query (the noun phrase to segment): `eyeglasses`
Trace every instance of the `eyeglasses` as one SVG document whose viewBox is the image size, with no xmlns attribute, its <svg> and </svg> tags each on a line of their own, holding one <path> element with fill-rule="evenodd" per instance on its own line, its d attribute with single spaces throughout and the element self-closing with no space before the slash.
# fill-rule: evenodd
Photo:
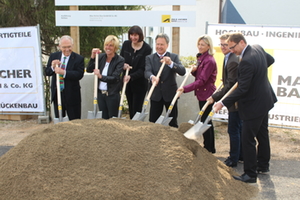
<svg viewBox="0 0 300 200">
<path fill-rule="evenodd" d="M 237 42 L 234 46 L 228 48 L 231 50 L 235 48 L 238 44 Z"/>
<path fill-rule="evenodd" d="M 219 44 L 219 46 L 223 47 L 227 47 L 229 45 L 227 44 Z"/>
</svg>

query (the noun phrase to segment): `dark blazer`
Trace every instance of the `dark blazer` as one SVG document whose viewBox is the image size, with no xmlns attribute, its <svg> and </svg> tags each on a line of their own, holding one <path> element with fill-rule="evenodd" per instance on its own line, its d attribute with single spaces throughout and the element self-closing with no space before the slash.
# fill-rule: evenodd
<svg viewBox="0 0 300 200">
<path fill-rule="evenodd" d="M 99 81 L 102 81 L 107 83 L 107 89 L 108 95 L 116 94 L 120 92 L 122 83 L 122 78 L 121 80 L 124 63 L 124 58 L 117 54 L 115 54 L 115 55 L 112 59 L 109 65 L 107 73 L 107 76 L 102 76 L 102 78 L 98 80 L 98 87 L 99 85 Z M 106 53 L 102 53 L 100 54 L 99 55 L 99 62 L 98 66 L 101 74 L 106 64 L 106 57 L 107 59 Z M 95 68 L 95 59 L 90 59 L 86 71 L 92 73 Z"/>
<path fill-rule="evenodd" d="M 179 59 L 178 55 L 168 52 L 164 55 L 170 57 L 174 64 L 172 69 L 167 65 L 165 65 L 160 77 L 160 80 L 158 84 L 155 88 L 152 94 L 151 99 L 151 100 L 155 101 L 159 101 L 163 98 L 164 102 L 171 102 L 175 95 L 177 90 L 176 75 L 177 74 L 181 75 L 181 76 L 185 75 L 186 71 L 184 66 L 181 63 Z M 151 83 L 150 78 L 151 74 L 156 76 L 160 68 L 162 63 L 159 61 L 161 60 L 157 54 L 158 53 L 153 53 L 155 54 L 147 55 L 146 59 L 145 78 L 149 80 L 150 85 L 152 85 L 152 81 Z"/>
<path fill-rule="evenodd" d="M 152 50 L 152 48 L 145 42 L 144 42 L 142 47 L 138 50 L 135 53 L 134 50 L 131 46 L 132 42 L 129 40 L 127 40 L 123 43 L 120 55 L 125 58 L 125 63 L 129 64 L 133 68 L 129 70 L 130 80 L 127 84 L 127 88 L 131 88 L 132 91 L 139 92 L 145 92 L 147 89 L 148 84 L 147 79 L 144 78 L 145 64 L 145 58 L 146 56 L 151 54 Z"/>
<path fill-rule="evenodd" d="M 263 50 L 262 46 L 256 45 L 252 46 L 248 45 L 245 50 L 238 68 L 238 88 L 222 102 L 226 107 L 230 107 L 238 100 L 238 106 L 240 117 L 244 120 L 248 120 L 256 118 L 267 113 L 270 109 L 274 107 L 274 103 L 278 100 L 277 99 L 268 79 L 268 67 L 274 63 L 274 58 Z"/>
<path fill-rule="evenodd" d="M 80 86 L 79 80 L 83 77 L 84 73 L 84 57 L 76 53 L 72 52 L 69 58 L 66 68 L 66 75 L 64 79 L 64 95 L 66 102 L 64 102 L 68 105 L 76 105 L 81 103 L 81 99 Z M 52 76 L 51 89 L 51 101 L 56 101 L 57 99 L 56 79 L 56 75 L 51 66 L 52 61 L 57 59 L 61 61 L 62 52 L 55 52 L 50 55 L 45 72 L 47 76 Z"/>
<path fill-rule="evenodd" d="M 238 75 L 237 71 L 238 67 L 239 59 L 235 54 L 231 53 L 230 52 L 226 65 L 223 65 L 223 71 L 222 75 L 223 87 L 220 91 L 212 95 L 212 97 L 216 102 L 220 100 L 230 89 L 237 81 L 237 75 Z M 236 111 L 237 111 L 237 109 L 235 105 L 234 105 L 227 109 L 231 112 Z"/>
</svg>

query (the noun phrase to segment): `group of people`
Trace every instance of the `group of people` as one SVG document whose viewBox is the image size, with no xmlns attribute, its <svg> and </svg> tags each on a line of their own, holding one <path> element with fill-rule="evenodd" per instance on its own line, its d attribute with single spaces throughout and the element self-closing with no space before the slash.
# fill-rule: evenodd
<svg viewBox="0 0 300 200">
<path fill-rule="evenodd" d="M 244 174 L 233 177 L 238 180 L 251 183 L 256 182 L 257 173 L 265 173 L 269 171 L 270 150 L 268 131 L 268 112 L 277 100 L 267 77 L 267 69 L 274 61 L 273 57 L 268 54 L 258 45 L 248 45 L 244 36 L 240 33 L 223 34 L 220 38 L 220 46 L 224 56 L 222 78 L 223 86 L 220 90 L 216 91 L 215 83 L 217 74 L 217 66 L 214 57 L 214 50 L 212 40 L 208 35 L 200 36 L 197 42 L 198 52 L 196 56 L 197 62 L 190 73 L 195 77 L 195 81 L 187 85 L 178 88 L 176 81 L 176 75 L 185 75 L 186 69 L 181 63 L 178 55 L 167 51 L 169 43 L 169 37 L 163 33 L 157 35 L 155 39 L 156 52 L 152 54 L 152 48 L 145 42 L 142 29 L 138 26 L 132 26 L 128 32 L 128 39 L 123 43 L 119 56 L 117 52 L 120 44 L 118 38 L 112 35 L 107 36 L 104 42 L 104 53 L 98 48 L 93 48 L 86 71 L 95 74 L 98 78 L 98 103 L 99 109 L 102 113 L 102 118 L 107 119 L 118 116 L 118 112 L 120 100 L 120 91 L 123 83 L 127 84 L 125 92 L 128 103 L 130 118 L 132 119 L 137 112 L 141 112 L 145 96 L 149 88 L 154 84 L 155 88 L 150 99 L 149 122 L 155 122 L 159 118 L 164 108 L 168 109 L 176 92 L 185 93 L 193 91 L 199 103 L 200 111 L 206 103 L 210 104 L 201 117 L 202 122 L 207 118 L 212 108 L 216 112 L 226 105 L 229 112 L 228 121 L 228 130 L 230 142 L 229 157 L 225 160 L 225 164 L 230 167 L 236 167 L 239 160 L 244 162 Z M 72 51 L 73 39 L 69 36 L 62 36 L 59 42 L 60 51 L 51 54 L 46 69 L 46 75 L 52 76 L 51 88 L 52 92 L 51 99 L 54 104 L 55 117 L 58 117 L 56 90 L 56 74 L 60 74 L 62 104 L 63 116 L 67 113 L 70 120 L 81 118 L 81 100 L 79 80 L 84 76 L 84 58 L 78 54 Z M 210 120 L 211 127 L 203 134 L 203 147 L 212 153 L 216 153 L 213 123 Z M 178 116 L 177 101 L 176 101 L 170 114 L 171 119 L 169 126 L 178 127 L 177 116 Z M 220 102 L 222 98 L 236 82 L 239 86 L 227 97 Z M 164 62 L 162 74 L 158 77 L 158 72 L 161 67 Z M 124 75 L 124 71 L 130 68 L 128 75 Z M 99 67 L 95 69 L 96 61 Z M 98 60 L 94 59 L 98 53 Z M 256 148 L 256 139 L 259 143 Z"/>
</svg>

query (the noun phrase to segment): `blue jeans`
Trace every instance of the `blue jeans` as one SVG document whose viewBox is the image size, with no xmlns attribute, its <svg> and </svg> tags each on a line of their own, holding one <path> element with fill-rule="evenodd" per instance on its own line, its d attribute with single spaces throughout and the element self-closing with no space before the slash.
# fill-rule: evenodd
<svg viewBox="0 0 300 200">
<path fill-rule="evenodd" d="M 236 112 L 229 112 L 228 125 L 228 131 L 230 142 L 230 149 L 229 156 L 232 162 L 237 163 L 239 159 L 240 160 L 243 160 L 242 157 L 241 137 L 242 127 L 242 120 L 240 119 L 238 111 L 234 111 Z"/>
</svg>

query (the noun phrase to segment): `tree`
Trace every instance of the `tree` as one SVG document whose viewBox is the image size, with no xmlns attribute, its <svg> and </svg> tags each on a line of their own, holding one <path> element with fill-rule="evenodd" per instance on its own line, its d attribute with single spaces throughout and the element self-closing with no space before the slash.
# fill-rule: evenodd
<svg viewBox="0 0 300 200">
<path fill-rule="evenodd" d="M 70 34 L 70 27 L 55 27 L 55 10 L 69 10 L 69 6 L 55 6 L 54 0 L 0 0 L 0 27 L 36 26 L 38 23 L 40 27 L 40 35 L 42 54 L 44 55 L 48 55 L 57 50 L 59 36 Z M 90 57 L 91 49 L 95 47 L 103 48 L 103 42 L 106 36 L 112 34 L 117 36 L 121 35 L 128 30 L 128 27 L 85 27 L 80 29 L 80 40 L 81 54 L 85 57 Z M 144 8 L 143 6 L 81 6 L 78 10 L 138 10 Z M 49 79 L 44 75 L 45 97 L 47 110 L 50 110 L 50 103 L 49 96 L 50 94 Z"/>
<path fill-rule="evenodd" d="M 42 54 L 47 55 L 57 50 L 57 46 L 58 38 L 63 35 L 70 35 L 70 27 L 55 27 L 55 10 L 69 10 L 69 6 L 55 6 L 54 0 L 26 0 L 28 1 L 20 0 L 0 0 L 0 27 L 36 26 L 38 23 L 40 26 L 40 34 L 42 46 Z M 121 35 L 128 30 L 128 27 L 80 27 L 80 40 L 81 54 L 86 57 L 89 57 L 91 49 L 95 47 L 103 48 L 103 41 L 107 35 L 113 34 L 117 36 Z M 135 10 L 146 9 L 144 6 L 80 6 L 78 10 Z"/>
</svg>

